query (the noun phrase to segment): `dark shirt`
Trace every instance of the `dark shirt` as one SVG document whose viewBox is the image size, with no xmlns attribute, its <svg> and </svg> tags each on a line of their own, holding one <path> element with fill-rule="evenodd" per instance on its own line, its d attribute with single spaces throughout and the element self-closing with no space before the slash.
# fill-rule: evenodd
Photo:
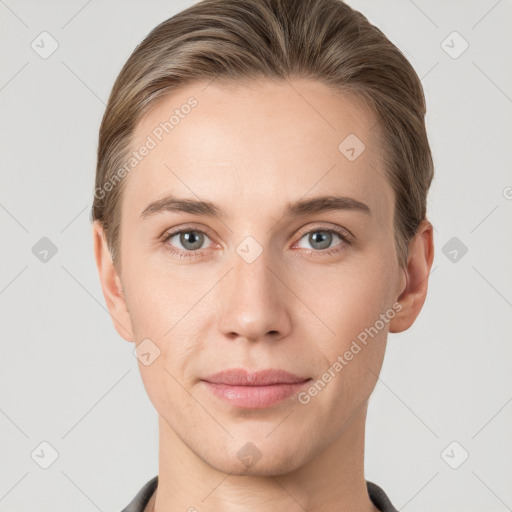
<svg viewBox="0 0 512 512">
<path fill-rule="evenodd" d="M 158 481 L 158 475 L 147 482 L 140 490 L 133 499 L 121 512 L 143 512 L 144 509 L 157 487 Z M 366 481 L 369 496 L 374 505 L 382 512 L 398 512 L 389 499 L 384 490 L 374 483 L 369 481 Z"/>
</svg>

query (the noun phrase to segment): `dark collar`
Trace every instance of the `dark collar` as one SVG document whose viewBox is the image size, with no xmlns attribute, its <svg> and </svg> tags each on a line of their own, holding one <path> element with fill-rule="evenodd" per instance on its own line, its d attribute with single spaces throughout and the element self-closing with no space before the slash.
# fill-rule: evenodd
<svg viewBox="0 0 512 512">
<path fill-rule="evenodd" d="M 139 491 L 127 507 L 122 510 L 122 512 L 143 512 L 144 509 L 157 487 L 158 481 L 158 475 L 147 482 Z M 368 493 L 373 504 L 382 512 L 398 512 L 382 488 L 370 481 L 366 481 Z"/>
</svg>

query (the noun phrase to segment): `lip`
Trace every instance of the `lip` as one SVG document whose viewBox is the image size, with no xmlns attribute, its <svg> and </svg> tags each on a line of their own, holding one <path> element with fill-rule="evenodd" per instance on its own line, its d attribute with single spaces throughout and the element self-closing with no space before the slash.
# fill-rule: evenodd
<svg viewBox="0 0 512 512">
<path fill-rule="evenodd" d="M 295 384 L 308 380 L 308 377 L 302 377 L 286 371 L 278 369 L 267 369 L 259 371 L 251 371 L 241 368 L 233 368 L 218 372 L 202 379 L 202 380 L 217 384 L 224 384 L 234 386 L 260 386 L 278 384 Z"/>
<path fill-rule="evenodd" d="M 233 406 L 245 409 L 261 409 L 270 407 L 299 392 L 311 379 L 298 376 L 287 371 L 276 369 L 268 369 L 255 372 L 246 370 L 242 368 L 236 368 L 220 371 L 201 380 L 215 396 L 226 401 Z"/>
</svg>

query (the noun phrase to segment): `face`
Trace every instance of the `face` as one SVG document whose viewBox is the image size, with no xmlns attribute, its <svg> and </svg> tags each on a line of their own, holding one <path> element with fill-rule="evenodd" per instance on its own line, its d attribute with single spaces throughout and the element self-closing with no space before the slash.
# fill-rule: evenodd
<svg viewBox="0 0 512 512">
<path fill-rule="evenodd" d="M 119 328 L 120 335 L 144 348 L 139 365 L 145 388 L 160 417 L 182 442 L 209 464 L 222 471 L 243 474 L 274 473 L 299 467 L 339 437 L 355 413 L 366 405 L 381 369 L 390 322 L 398 311 L 396 300 L 405 286 L 404 273 L 399 269 L 393 239 L 394 192 L 384 176 L 382 151 L 377 142 L 376 120 L 363 104 L 320 83 L 296 79 L 288 83 L 253 82 L 249 87 L 196 84 L 171 95 L 154 107 L 137 126 L 133 147 L 138 148 L 150 137 L 156 143 L 128 176 L 122 202 L 120 281 L 127 313 L 118 312 L 118 319 L 133 332 L 132 338 Z M 216 372 L 236 367 L 254 371 L 280 368 L 308 382 L 245 394 L 236 388 L 222 398 L 222 386 L 212 386 L 203 381 Z M 261 455 L 259 463 L 249 468 L 242 460 L 245 449 Z M 208 207 L 166 201 L 172 195 L 174 199 L 206 202 Z M 178 108 L 173 127 L 166 132 L 161 127 Z M 192 96 L 198 102 L 191 108 L 184 107 Z"/>
</svg>

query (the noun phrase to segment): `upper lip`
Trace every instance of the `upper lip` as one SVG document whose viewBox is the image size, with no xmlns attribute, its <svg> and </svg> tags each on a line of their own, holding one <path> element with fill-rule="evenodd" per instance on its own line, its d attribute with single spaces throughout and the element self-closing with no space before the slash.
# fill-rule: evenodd
<svg viewBox="0 0 512 512">
<path fill-rule="evenodd" d="M 251 386 L 257 386 L 277 384 L 287 384 L 300 383 L 310 379 L 309 378 L 301 377 L 286 371 L 278 369 L 267 369 L 259 371 L 252 371 L 241 368 L 234 368 L 221 371 L 204 378 L 202 380 L 212 383 L 232 385 Z"/>
</svg>

